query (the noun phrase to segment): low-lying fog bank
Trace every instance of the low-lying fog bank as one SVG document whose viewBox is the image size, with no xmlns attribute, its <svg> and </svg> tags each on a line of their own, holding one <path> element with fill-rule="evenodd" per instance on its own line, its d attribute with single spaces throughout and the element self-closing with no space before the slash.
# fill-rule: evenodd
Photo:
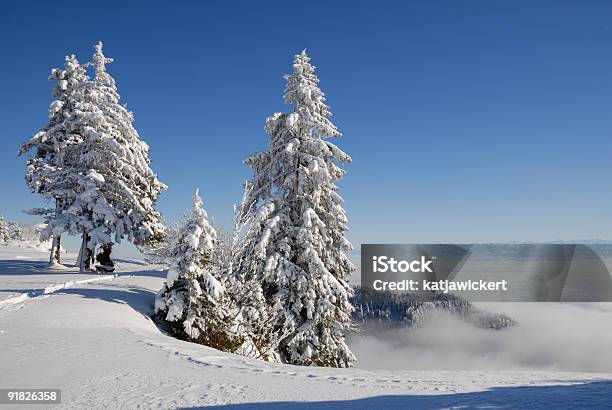
<svg viewBox="0 0 612 410">
<path fill-rule="evenodd" d="M 349 345 L 358 358 L 357 367 L 368 369 L 504 370 L 519 369 L 602 372 L 612 372 L 612 303 L 478 303 L 477 307 L 490 311 L 505 313 L 517 322 L 515 326 L 501 330 L 481 329 L 446 312 L 433 312 L 419 328 L 402 328 L 370 323 L 360 333 L 349 338 Z"/>
</svg>

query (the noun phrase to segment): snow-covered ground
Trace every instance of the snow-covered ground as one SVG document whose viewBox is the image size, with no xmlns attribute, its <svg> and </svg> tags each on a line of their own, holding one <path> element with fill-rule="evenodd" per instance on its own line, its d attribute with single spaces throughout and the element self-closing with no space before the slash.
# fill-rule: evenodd
<svg viewBox="0 0 612 410">
<path fill-rule="evenodd" d="M 79 274 L 75 268 L 51 269 L 46 267 L 47 255 L 39 250 L 0 246 L 0 388 L 62 388 L 62 408 L 194 408 L 206 406 L 223 409 L 262 408 L 284 409 L 427 408 L 469 407 L 540 408 L 548 406 L 603 408 L 612 404 L 612 374 L 516 370 L 509 371 L 493 370 L 384 370 L 308 368 L 266 363 L 217 351 L 207 347 L 184 342 L 163 335 L 149 318 L 155 294 L 164 281 L 164 273 L 137 262 L 119 261 L 118 276 Z"/>
</svg>

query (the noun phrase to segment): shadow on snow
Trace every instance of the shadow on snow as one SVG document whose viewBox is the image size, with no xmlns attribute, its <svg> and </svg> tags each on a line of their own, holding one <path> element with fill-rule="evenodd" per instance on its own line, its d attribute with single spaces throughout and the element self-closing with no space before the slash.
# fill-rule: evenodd
<svg viewBox="0 0 612 410">
<path fill-rule="evenodd" d="M 60 295 L 77 295 L 89 299 L 95 299 L 113 303 L 124 304 L 128 305 L 137 312 L 148 318 L 153 312 L 153 306 L 155 298 L 155 292 L 144 288 L 132 286 L 127 286 L 121 290 L 109 289 L 83 288 L 68 288 L 57 291 L 55 294 Z"/>
<path fill-rule="evenodd" d="M 167 270 L 143 270 L 145 271 L 125 272 L 115 272 L 117 273 L 119 277 L 124 276 L 148 277 L 150 277 L 166 279 L 167 275 Z"/>
<path fill-rule="evenodd" d="M 0 260 L 0 276 L 38 275 L 62 275 L 64 274 L 77 275 L 81 274 L 76 266 L 70 264 L 59 267 L 50 267 L 48 261 L 14 260 Z M 143 270 L 132 272 L 114 272 L 121 276 L 144 276 L 160 278 L 166 278 L 166 270 Z M 134 263 L 134 261 L 116 259 L 118 269 L 121 268 L 122 264 L 133 264 L 147 266 L 143 263 Z M 93 272 L 86 272 L 82 275 L 96 275 L 99 273 Z"/>
<path fill-rule="evenodd" d="M 251 403 L 210 406 L 204 407 L 208 410 L 234 410 L 285 409 L 289 410 L 328 409 L 350 410 L 357 409 L 433 409 L 454 407 L 463 408 L 486 408 L 519 409 L 564 408 L 568 409 L 581 408 L 599 409 L 612 408 L 612 381 L 591 381 L 572 385 L 502 387 L 497 387 L 481 392 L 429 395 L 390 395 L 351 400 L 307 402 L 277 402 Z"/>
<path fill-rule="evenodd" d="M 71 264 L 64 267 L 53 268 L 49 267 L 49 261 L 15 260 L 0 260 L 0 276 L 19 275 L 47 275 L 70 274 L 80 273 Z"/>
</svg>

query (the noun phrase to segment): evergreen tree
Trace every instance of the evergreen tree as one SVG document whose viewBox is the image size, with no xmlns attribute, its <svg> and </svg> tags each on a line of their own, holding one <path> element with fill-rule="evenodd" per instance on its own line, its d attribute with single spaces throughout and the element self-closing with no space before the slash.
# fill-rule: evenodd
<svg viewBox="0 0 612 410">
<path fill-rule="evenodd" d="M 10 234 L 9 227 L 3 216 L 0 216 L 0 242 L 7 242 L 11 239 Z"/>
<path fill-rule="evenodd" d="M 250 279 L 261 286 L 250 291 L 254 301 L 259 293 L 265 301 L 266 314 L 274 335 L 272 342 L 284 362 L 303 365 L 346 367 L 355 359 L 345 342 L 345 332 L 349 328 L 352 309 L 349 299 L 352 293 L 348 280 L 354 267 L 344 252 L 353 248 L 344 235 L 347 230 L 347 220 L 335 182 L 343 177 L 344 171 L 335 163 L 351 161 L 350 157 L 326 139 L 341 135 L 329 119 L 330 113 L 308 57 L 304 51 L 295 57 L 292 74 L 285 76 L 287 84 L 284 94 L 284 101 L 295 106 L 290 114 L 277 113 L 267 119 L 266 130 L 270 138 L 269 150 L 255 154 L 244 161 L 253 168 L 254 176 L 247 186 L 243 218 L 248 220 L 248 229 L 239 259 L 238 270 L 245 281 Z M 247 307 L 256 308 L 247 300 Z"/>
<path fill-rule="evenodd" d="M 61 215 L 75 199 L 75 186 L 74 179 L 77 174 L 75 168 L 76 162 L 74 146 L 81 143 L 83 139 L 78 126 L 74 123 L 75 115 L 89 81 L 85 66 L 80 64 L 74 55 L 66 57 L 64 67 L 60 69 L 56 68 L 52 70 L 49 80 L 58 82 L 53 91 L 54 100 L 49 107 L 49 118 L 47 124 L 19 149 L 19 156 L 29 152 L 34 154 L 26 160 L 26 182 L 31 191 L 41 195 L 45 200 L 54 202 L 54 207 L 50 209 L 38 209 L 32 210 L 33 214 L 45 216 L 47 222 L 51 222 L 55 229 L 46 231 L 46 236 L 53 235 L 53 241 L 50 259 L 51 264 L 60 263 L 60 241 L 61 235 L 65 228 L 58 222 L 63 219 Z"/>
<path fill-rule="evenodd" d="M 12 240 L 21 241 L 25 240 L 23 232 L 23 230 L 20 224 L 16 222 L 8 222 L 8 228 L 9 238 Z"/>
<path fill-rule="evenodd" d="M 87 270 L 97 244 L 101 243 L 118 242 L 125 238 L 138 245 L 155 242 L 163 239 L 164 229 L 160 215 L 154 208 L 155 202 L 165 187 L 150 168 L 147 144 L 142 141 L 133 126 L 133 114 L 119 103 L 120 98 L 114 79 L 106 72 L 106 65 L 113 60 L 106 58 L 102 51 L 102 43 L 97 43 L 91 64 L 96 75 L 92 81 L 85 75 L 84 66 L 78 65 L 73 57 L 66 63 L 74 69 L 54 74 L 59 80 L 59 90 L 65 90 L 70 104 L 52 103 L 52 114 L 62 111 L 60 117 L 64 119 L 56 133 L 61 144 L 61 155 L 50 156 L 47 152 L 55 152 L 55 144 L 48 148 L 44 145 L 48 139 L 49 130 L 38 134 L 27 144 L 22 147 L 21 153 L 37 147 L 37 154 L 29 165 L 28 175 L 32 175 L 32 184 L 47 195 L 52 195 L 55 191 L 49 188 L 39 189 L 38 185 L 49 186 L 48 179 L 64 195 L 61 199 L 61 211 L 47 218 L 48 226 L 43 236 L 58 236 L 63 232 L 82 235 L 82 243 L 79 261 L 80 270 Z M 72 91 L 64 81 L 71 84 L 70 78 L 78 91 Z M 77 73 L 66 80 L 66 76 L 73 72 Z M 55 157 L 61 157 L 60 166 Z"/>
<path fill-rule="evenodd" d="M 155 310 L 157 319 L 164 324 L 172 335 L 179 338 L 204 344 L 222 350 L 231 351 L 237 348 L 240 342 L 234 337 L 233 316 L 230 306 L 230 302 L 222 277 L 216 277 L 214 271 L 209 268 L 217 234 L 207 219 L 207 215 L 202 206 L 202 201 L 197 191 L 193 200 L 193 209 L 183 222 L 171 254 L 174 261 L 167 275 L 167 281 L 156 297 Z"/>
</svg>

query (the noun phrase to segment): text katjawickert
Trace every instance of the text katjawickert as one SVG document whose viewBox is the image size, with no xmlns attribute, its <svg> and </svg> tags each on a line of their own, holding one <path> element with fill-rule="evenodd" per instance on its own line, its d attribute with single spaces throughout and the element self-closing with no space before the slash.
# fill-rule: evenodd
<svg viewBox="0 0 612 410">
<path fill-rule="evenodd" d="M 508 284 L 507 280 L 492 281 L 480 280 L 466 280 L 462 281 L 446 280 L 432 280 L 424 279 L 420 280 L 408 279 L 402 279 L 394 281 L 388 281 L 380 279 L 375 279 L 372 283 L 372 289 L 380 291 L 388 290 L 391 291 L 437 291 L 445 293 L 460 291 L 508 291 Z M 431 266 L 434 260 L 428 260 L 424 255 L 419 259 L 410 261 L 402 260 L 397 260 L 393 257 L 381 256 L 373 256 L 372 260 L 374 273 L 406 273 L 410 272 L 415 273 L 434 273 Z"/>
</svg>

